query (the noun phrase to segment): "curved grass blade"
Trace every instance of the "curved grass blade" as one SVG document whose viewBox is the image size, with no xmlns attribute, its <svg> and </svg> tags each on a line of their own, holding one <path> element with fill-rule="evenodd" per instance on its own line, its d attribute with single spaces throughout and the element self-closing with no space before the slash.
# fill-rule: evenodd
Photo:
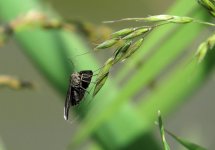
<svg viewBox="0 0 215 150">
<path fill-rule="evenodd" d="M 165 129 L 165 132 L 168 134 L 174 139 L 189 150 L 206 150 L 208 149 L 204 148 L 201 146 L 194 143 L 192 143 L 181 138 L 180 138 L 172 133 Z"/>
<path fill-rule="evenodd" d="M 158 123 L 161 136 L 162 140 L 162 145 L 163 143 L 164 150 L 170 150 L 170 148 L 166 140 L 165 136 L 165 132 L 164 127 L 162 121 L 161 113 L 162 112 L 158 111 Z"/>
</svg>

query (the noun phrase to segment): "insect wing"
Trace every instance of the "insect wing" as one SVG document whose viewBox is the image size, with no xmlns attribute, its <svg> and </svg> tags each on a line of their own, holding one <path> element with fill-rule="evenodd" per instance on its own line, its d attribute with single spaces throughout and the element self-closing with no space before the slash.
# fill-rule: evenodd
<svg viewBox="0 0 215 150">
<path fill-rule="evenodd" d="M 81 92 L 84 90 L 77 89 L 73 87 L 72 86 L 70 83 L 69 88 L 67 93 L 67 97 L 65 102 L 64 111 L 64 119 L 67 120 L 68 120 L 70 106 L 74 106 L 78 104 L 79 104 L 79 103 L 82 99 L 84 96 L 84 92 Z"/>
<path fill-rule="evenodd" d="M 80 98 L 82 99 L 84 96 L 87 90 L 86 90 L 88 87 L 91 81 L 93 74 L 94 73 L 90 70 L 83 70 L 85 71 L 80 71 L 79 73 L 81 77 L 81 81 L 79 90 Z"/>
<path fill-rule="evenodd" d="M 80 85 L 82 89 L 85 89 L 85 91 L 88 87 L 91 81 L 93 74 L 94 73 L 90 70 L 84 70 L 86 71 L 81 71 L 79 72 L 82 78 L 81 81 L 81 85 Z"/>
<path fill-rule="evenodd" d="M 69 110 L 71 104 L 72 98 L 72 91 L 73 89 L 70 81 L 69 87 L 67 92 L 67 96 L 65 101 L 64 110 L 64 119 L 67 120 L 68 120 Z"/>
</svg>

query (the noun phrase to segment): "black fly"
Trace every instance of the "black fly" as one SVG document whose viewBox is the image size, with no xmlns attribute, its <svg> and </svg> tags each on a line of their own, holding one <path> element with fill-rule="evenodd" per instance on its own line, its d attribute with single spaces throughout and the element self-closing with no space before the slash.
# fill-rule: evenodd
<svg viewBox="0 0 215 150">
<path fill-rule="evenodd" d="M 87 91 L 86 89 L 87 89 L 91 81 L 93 74 L 94 73 L 90 70 L 83 70 L 85 71 L 76 72 L 72 74 L 71 73 L 69 87 L 67 92 L 67 96 L 65 101 L 64 112 L 64 119 L 68 121 L 69 111 L 70 106 L 74 106 L 78 104 L 82 100 L 84 96 Z"/>
</svg>

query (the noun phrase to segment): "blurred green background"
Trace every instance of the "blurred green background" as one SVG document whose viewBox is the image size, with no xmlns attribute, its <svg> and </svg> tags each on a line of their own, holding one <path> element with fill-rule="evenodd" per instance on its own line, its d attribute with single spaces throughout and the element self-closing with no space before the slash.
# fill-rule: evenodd
<svg viewBox="0 0 215 150">
<path fill-rule="evenodd" d="M 72 138 L 74 132 L 77 128 L 79 122 L 75 121 L 71 124 L 67 122 L 63 119 L 63 104 L 65 97 L 58 94 L 54 88 L 53 89 L 46 80 L 23 53 L 21 49 L 14 39 L 13 39 L 3 47 L 0 50 L 0 73 L 12 75 L 36 82 L 37 89 L 33 90 L 14 91 L 9 89 L 0 89 L 0 136 L 7 149 L 28 150 L 35 150 L 42 149 L 53 150 L 66 149 Z M 47 0 L 43 2 L 48 4 L 56 10 L 62 16 L 69 19 L 74 19 L 72 18 L 83 20 L 98 24 L 105 20 L 113 20 L 121 18 L 134 17 L 140 17 L 158 14 L 163 14 L 171 5 L 175 1 L 167 0 L 160 1 L 154 0 L 149 1 L 139 0 L 135 1 L 127 0 L 120 0 L 116 1 L 112 0 L 106 1 L 93 0 L 89 1 L 79 0 L 80 1 L 58 0 Z M 215 120 L 213 116 L 215 112 L 213 107 L 215 106 L 214 98 L 215 96 L 214 92 L 215 86 L 214 84 L 215 78 L 213 74 L 194 96 L 193 95 L 184 105 L 168 116 L 165 120 L 165 126 L 177 135 L 185 137 L 210 149 L 215 147 L 213 128 L 215 124 Z M 184 149 L 169 138 L 168 140 L 173 146 L 175 150 Z M 194 43 L 193 50 L 197 47 L 198 43 Z M 86 149 L 87 143 L 83 144 L 83 149 Z M 123 26 L 116 26 L 116 28 L 123 28 Z M 73 120 L 77 120 L 75 116 Z M 19 5 L 25 5 L 24 3 Z"/>
</svg>

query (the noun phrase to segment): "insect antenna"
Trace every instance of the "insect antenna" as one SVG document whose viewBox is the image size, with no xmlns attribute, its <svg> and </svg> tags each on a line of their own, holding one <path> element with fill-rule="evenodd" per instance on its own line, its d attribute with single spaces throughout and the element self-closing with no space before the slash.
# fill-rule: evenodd
<svg viewBox="0 0 215 150">
<path fill-rule="evenodd" d="M 74 63 L 71 58 L 68 57 L 67 60 L 71 63 L 73 68 L 74 68 L 74 72 L 76 69 L 76 67 Z"/>
<path fill-rule="evenodd" d="M 91 54 L 99 52 L 100 51 L 89 51 L 79 54 L 76 55 L 69 58 L 67 59 L 74 60 L 72 59 L 77 59 L 77 57 L 78 57 L 89 54 L 91 53 Z"/>
</svg>

